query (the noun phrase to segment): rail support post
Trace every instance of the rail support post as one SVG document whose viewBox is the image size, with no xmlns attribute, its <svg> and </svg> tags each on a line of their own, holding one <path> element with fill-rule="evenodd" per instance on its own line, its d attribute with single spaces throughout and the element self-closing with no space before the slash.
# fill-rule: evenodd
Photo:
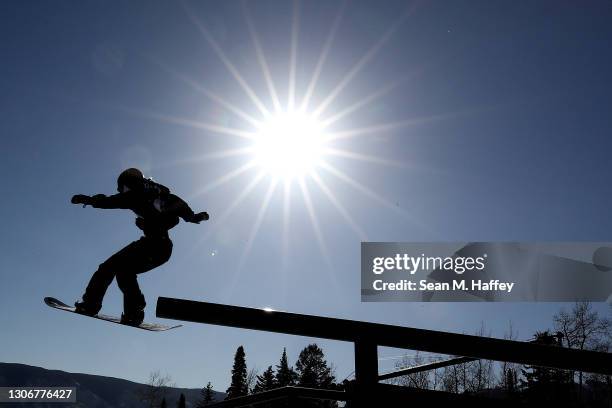
<svg viewBox="0 0 612 408">
<path fill-rule="evenodd" d="M 355 350 L 355 382 L 354 403 L 356 407 L 363 408 L 372 406 L 373 399 L 376 393 L 376 386 L 378 382 L 378 367 L 377 344 L 368 340 L 359 340 L 354 342 Z"/>
</svg>

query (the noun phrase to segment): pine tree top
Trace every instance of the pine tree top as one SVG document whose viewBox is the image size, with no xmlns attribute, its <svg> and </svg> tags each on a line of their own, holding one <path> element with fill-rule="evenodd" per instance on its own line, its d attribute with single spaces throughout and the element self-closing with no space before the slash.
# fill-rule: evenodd
<svg viewBox="0 0 612 408">
<path fill-rule="evenodd" d="M 261 374 L 257 376 L 257 380 L 256 384 L 253 389 L 254 392 L 261 392 L 271 390 L 277 388 L 277 384 L 274 372 L 271 365 Z"/>
<path fill-rule="evenodd" d="M 275 380 L 278 387 L 288 386 L 295 385 L 297 380 L 297 376 L 295 372 L 288 364 L 288 360 L 286 350 L 286 348 L 284 348 L 279 364 L 276 367 L 276 371 Z"/>
<path fill-rule="evenodd" d="M 310 344 L 301 351 L 297 362 L 296 363 L 296 371 L 299 377 L 298 384 L 301 386 L 316 388 L 328 388 L 334 384 L 335 378 L 332 374 L 331 370 L 328 366 L 324 356 L 323 350 L 315 344 Z"/>
<path fill-rule="evenodd" d="M 235 354 L 233 367 L 232 370 L 231 383 L 227 391 L 227 395 L 226 399 L 234 398 L 239 396 L 243 396 L 248 394 L 247 374 L 247 370 L 245 352 L 243 346 L 239 346 Z"/>
</svg>

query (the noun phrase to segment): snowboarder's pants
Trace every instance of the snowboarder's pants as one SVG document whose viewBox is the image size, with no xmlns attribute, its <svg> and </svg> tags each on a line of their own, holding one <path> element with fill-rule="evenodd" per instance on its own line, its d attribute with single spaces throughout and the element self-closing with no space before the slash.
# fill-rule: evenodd
<svg viewBox="0 0 612 408">
<path fill-rule="evenodd" d="M 145 237 L 131 243 L 113 255 L 103 263 L 99 267 L 92 277 L 83 296 L 83 301 L 95 307 L 101 307 L 102 300 L 108 287 L 115 277 L 118 285 L 124 296 L 124 313 L 131 313 L 144 309 L 146 302 L 137 282 L 137 275 L 151 270 L 167 262 L 171 255 L 173 245 L 171 240 L 167 237 Z"/>
</svg>

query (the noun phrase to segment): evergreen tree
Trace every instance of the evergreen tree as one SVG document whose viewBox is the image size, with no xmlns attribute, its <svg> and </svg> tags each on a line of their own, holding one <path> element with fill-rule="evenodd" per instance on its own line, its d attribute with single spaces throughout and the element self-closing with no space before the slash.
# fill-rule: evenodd
<svg viewBox="0 0 612 408">
<path fill-rule="evenodd" d="M 298 376 L 298 385 L 305 387 L 316 388 L 333 388 L 335 379 L 324 358 L 323 350 L 319 348 L 316 344 L 311 344 L 302 350 L 296 363 L 296 369 Z"/>
<path fill-rule="evenodd" d="M 201 396 L 202 398 L 200 402 L 198 403 L 197 408 L 202 408 L 207 406 L 212 402 L 214 398 L 213 389 L 211 383 L 212 382 L 208 382 L 206 386 L 206 387 L 201 390 Z"/>
<path fill-rule="evenodd" d="M 185 397 L 183 393 L 181 393 L 180 396 L 178 404 L 178 408 L 186 408 L 186 406 Z"/>
<path fill-rule="evenodd" d="M 505 382 L 506 390 L 509 395 L 514 394 L 517 390 L 517 375 L 516 370 L 512 368 L 508 368 L 505 373 Z"/>
<path fill-rule="evenodd" d="M 517 371 L 517 369 L 509 365 L 502 373 L 504 378 L 502 384 L 502 389 L 505 391 L 507 400 L 510 401 L 518 401 L 520 393 Z"/>
<path fill-rule="evenodd" d="M 269 366 L 262 374 L 257 376 L 257 381 L 252 391 L 256 393 L 271 390 L 277 388 L 276 381 L 272 367 L 273 366 Z"/>
<path fill-rule="evenodd" d="M 284 348 L 280 361 L 279 365 L 276 366 L 276 371 L 275 380 L 277 387 L 281 387 L 295 385 L 297 380 L 297 375 L 293 369 L 288 365 L 288 361 L 286 352 L 286 348 Z"/>
<path fill-rule="evenodd" d="M 247 395 L 248 394 L 247 377 L 247 370 L 245 353 L 243 346 L 239 346 L 235 354 L 234 361 L 232 370 L 231 383 L 226 392 L 227 394 L 226 399 L 229 399 Z"/>
<path fill-rule="evenodd" d="M 521 370 L 524 379 L 521 379 L 521 384 L 525 391 L 525 395 L 528 402 L 533 403 L 545 404 L 567 402 L 570 390 L 570 378 L 563 370 L 527 365 Z M 551 346 L 560 346 L 555 337 L 547 331 L 535 333 L 536 338 L 535 343 L 543 344 Z"/>
</svg>

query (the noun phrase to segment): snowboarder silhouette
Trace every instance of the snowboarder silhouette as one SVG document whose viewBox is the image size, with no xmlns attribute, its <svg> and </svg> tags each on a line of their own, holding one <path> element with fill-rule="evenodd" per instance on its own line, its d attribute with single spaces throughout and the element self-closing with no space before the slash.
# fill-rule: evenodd
<svg viewBox="0 0 612 408">
<path fill-rule="evenodd" d="M 115 277 L 124 297 L 124 311 L 121 317 L 121 323 L 139 325 L 144 319 L 145 298 L 138 285 L 137 275 L 151 270 L 167 262 L 171 255 L 173 245 L 167 232 L 179 223 L 179 217 L 185 221 L 198 224 L 209 218 L 207 212 L 194 213 L 185 201 L 170 192 L 169 188 L 144 177 L 141 171 L 131 167 L 120 174 L 117 181 L 118 194 L 108 196 L 101 194 L 90 196 L 80 194 L 73 196 L 71 202 L 77 204 L 90 205 L 95 208 L 110 209 L 130 209 L 137 215 L 136 226 L 143 231 L 143 237 L 129 244 L 102 263 L 92 277 L 80 302 L 75 302 L 76 312 L 92 316 L 100 311 L 106 290 Z"/>
</svg>

